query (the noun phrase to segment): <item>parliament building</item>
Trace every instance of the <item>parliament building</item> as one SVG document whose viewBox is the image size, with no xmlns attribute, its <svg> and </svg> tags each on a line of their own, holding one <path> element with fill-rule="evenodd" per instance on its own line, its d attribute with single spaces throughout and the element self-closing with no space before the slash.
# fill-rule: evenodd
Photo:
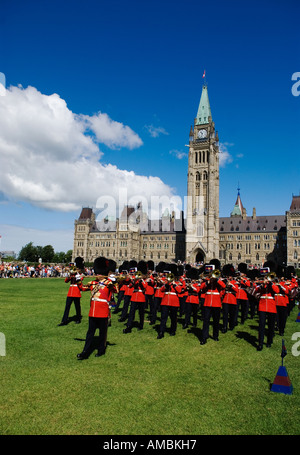
<svg viewBox="0 0 300 455">
<path fill-rule="evenodd" d="M 92 208 L 86 207 L 82 208 L 79 218 L 75 221 L 73 259 L 80 255 L 86 262 L 93 262 L 96 257 L 104 256 L 115 261 L 119 265 L 126 261 L 152 260 L 156 264 L 160 262 L 169 262 L 207 263 L 213 259 L 218 259 L 222 265 L 230 263 L 236 266 L 242 262 L 248 264 L 248 267 L 261 267 L 265 262 L 270 261 L 277 265 L 290 265 L 300 269 L 300 196 L 293 196 L 289 210 L 284 214 L 265 216 L 257 216 L 254 207 L 251 215 L 247 214 L 246 210 L 243 206 L 239 190 L 230 217 L 219 217 L 219 138 L 212 118 L 206 83 L 203 87 L 198 110 L 189 134 L 189 151 L 187 181 L 187 202 L 186 219 L 181 211 L 179 218 L 174 212 L 170 213 L 166 210 L 159 220 L 151 220 L 144 211 L 141 203 L 136 206 L 125 206 L 119 218 L 112 220 L 107 217 L 99 221 Z"/>
</svg>

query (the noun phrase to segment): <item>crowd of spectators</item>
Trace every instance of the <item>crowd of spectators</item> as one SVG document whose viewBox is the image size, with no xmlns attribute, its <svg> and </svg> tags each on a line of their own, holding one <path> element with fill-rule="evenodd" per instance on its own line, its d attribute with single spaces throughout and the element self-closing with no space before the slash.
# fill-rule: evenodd
<svg viewBox="0 0 300 455">
<path fill-rule="evenodd" d="M 70 273 L 70 269 L 69 265 L 56 264 L 46 265 L 40 264 L 36 266 L 20 263 L 2 263 L 0 266 L 0 278 L 38 278 L 61 277 L 67 277 Z M 86 267 L 85 271 L 86 275 L 92 275 L 92 270 Z"/>
</svg>

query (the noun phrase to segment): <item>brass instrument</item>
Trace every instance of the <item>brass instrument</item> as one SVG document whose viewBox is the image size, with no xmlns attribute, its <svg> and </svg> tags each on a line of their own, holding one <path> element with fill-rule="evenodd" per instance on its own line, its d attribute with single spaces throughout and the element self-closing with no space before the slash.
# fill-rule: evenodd
<svg viewBox="0 0 300 455">
<path fill-rule="evenodd" d="M 167 281 L 170 282 L 174 281 L 175 277 L 173 273 L 170 272 L 167 276 Z"/>
<path fill-rule="evenodd" d="M 274 272 L 269 272 L 267 275 L 267 280 L 270 281 L 274 281 L 276 277 L 276 273 Z"/>
<path fill-rule="evenodd" d="M 220 270 L 217 269 L 213 271 L 210 276 L 212 278 L 218 279 L 219 278 L 221 274 Z"/>
</svg>

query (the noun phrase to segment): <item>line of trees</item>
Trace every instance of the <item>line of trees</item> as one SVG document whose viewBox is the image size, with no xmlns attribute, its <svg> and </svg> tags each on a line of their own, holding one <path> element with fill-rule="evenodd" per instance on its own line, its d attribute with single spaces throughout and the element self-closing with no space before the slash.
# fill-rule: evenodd
<svg viewBox="0 0 300 455">
<path fill-rule="evenodd" d="M 23 247 L 22 247 L 20 251 L 18 256 L 18 260 L 22 261 L 33 262 L 38 262 L 40 258 L 43 263 L 67 263 L 71 262 L 72 258 L 72 250 L 68 250 L 67 252 L 55 252 L 52 245 L 47 245 L 43 247 L 41 246 L 34 246 L 32 241 L 30 242 Z"/>
</svg>

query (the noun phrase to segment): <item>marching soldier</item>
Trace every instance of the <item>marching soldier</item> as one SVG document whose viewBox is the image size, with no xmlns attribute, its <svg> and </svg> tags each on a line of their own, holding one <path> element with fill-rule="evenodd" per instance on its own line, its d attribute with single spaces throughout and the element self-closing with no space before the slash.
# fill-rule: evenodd
<svg viewBox="0 0 300 455">
<path fill-rule="evenodd" d="M 187 295 L 185 303 L 185 322 L 183 326 L 183 329 L 189 328 L 190 320 L 192 314 L 193 320 L 193 327 L 197 327 L 197 315 L 199 307 L 199 297 L 200 285 L 194 280 L 192 280 L 192 282 L 186 286 L 188 295 Z"/>
<path fill-rule="evenodd" d="M 279 294 L 279 287 L 272 281 L 273 275 L 271 271 L 264 280 L 262 284 L 259 285 L 260 296 L 259 301 L 258 311 L 259 317 L 259 324 L 258 345 L 257 350 L 260 351 L 263 349 L 263 344 L 266 322 L 268 326 L 267 341 L 266 347 L 271 347 L 273 341 L 277 309 L 276 308 L 275 297 L 274 299 L 275 294 Z"/>
<path fill-rule="evenodd" d="M 89 325 L 86 337 L 85 345 L 82 352 L 76 355 L 78 360 L 82 360 L 88 358 L 91 352 L 94 335 L 96 330 L 99 329 L 99 341 L 97 347 L 97 352 L 96 357 L 104 355 L 106 350 L 107 333 L 108 327 L 108 322 L 110 315 L 110 308 L 109 303 L 111 299 L 112 292 L 116 291 L 114 284 L 113 279 L 103 279 L 100 275 L 83 287 L 83 291 L 91 291 L 91 297 L 89 315 Z"/>
<path fill-rule="evenodd" d="M 65 309 L 61 323 L 57 326 L 63 326 L 68 324 L 68 318 L 71 306 L 74 301 L 76 312 L 76 324 L 80 323 L 82 318 L 81 313 L 81 307 L 80 303 L 82 287 L 82 282 L 81 277 L 77 270 L 71 270 L 70 276 L 65 278 L 65 283 L 70 283 L 68 292 L 66 300 Z"/>
<path fill-rule="evenodd" d="M 236 320 L 236 325 L 237 323 L 239 309 L 241 309 L 241 323 L 244 324 L 244 323 L 247 318 L 249 307 L 249 302 L 247 293 L 247 289 L 249 289 L 251 284 L 250 280 L 248 279 L 246 275 L 242 273 L 240 278 L 238 281 L 238 288 L 236 296 L 237 305 Z"/>
<path fill-rule="evenodd" d="M 209 281 L 203 282 L 200 288 L 205 294 L 205 298 L 203 308 L 203 326 L 202 339 L 200 344 L 203 345 L 207 342 L 207 339 L 209 335 L 209 325 L 211 315 L 213 320 L 213 339 L 218 342 L 219 338 L 219 326 L 221 307 L 221 291 L 225 289 L 225 283 L 219 278 L 220 272 L 217 270 L 212 273 Z"/>
<path fill-rule="evenodd" d="M 136 277 L 133 282 L 128 286 L 134 288 L 131 297 L 131 305 L 128 319 L 127 326 L 123 331 L 123 333 L 130 333 L 132 329 L 133 324 L 137 308 L 139 312 L 139 326 L 138 330 L 143 330 L 144 320 L 145 303 L 146 301 L 144 292 L 145 292 L 147 285 L 144 280 Z"/>
<path fill-rule="evenodd" d="M 236 320 L 237 305 L 236 294 L 238 290 L 237 284 L 235 282 L 232 277 L 228 277 L 226 284 L 225 293 L 222 301 L 223 311 L 223 322 L 222 333 L 226 333 L 228 328 L 228 321 L 229 323 L 229 330 L 233 330 L 235 326 Z"/>
<path fill-rule="evenodd" d="M 288 296 L 289 292 L 289 288 L 288 287 L 282 279 L 280 282 L 277 279 L 275 280 L 279 288 L 279 293 L 275 294 L 274 296 L 276 307 L 277 313 L 276 320 L 279 333 L 280 336 L 283 336 L 284 334 L 285 327 L 288 313 L 288 306 L 289 300 Z"/>
<path fill-rule="evenodd" d="M 150 325 L 154 325 L 156 321 L 157 316 L 157 312 L 161 307 L 161 301 L 164 295 L 164 293 L 162 289 L 164 282 L 163 278 L 159 277 L 156 277 L 154 283 L 154 293 L 153 304 L 151 308 L 150 306 Z"/>
<path fill-rule="evenodd" d="M 164 293 L 161 302 L 161 319 L 160 330 L 157 339 L 160 339 L 164 337 L 164 333 L 166 329 L 166 325 L 168 317 L 170 315 L 171 323 L 171 328 L 170 335 L 175 337 L 177 326 L 177 313 L 180 306 L 179 299 L 178 295 L 181 293 L 182 287 L 174 282 L 174 278 L 171 273 L 167 282 L 163 285 L 160 291 Z"/>
</svg>

